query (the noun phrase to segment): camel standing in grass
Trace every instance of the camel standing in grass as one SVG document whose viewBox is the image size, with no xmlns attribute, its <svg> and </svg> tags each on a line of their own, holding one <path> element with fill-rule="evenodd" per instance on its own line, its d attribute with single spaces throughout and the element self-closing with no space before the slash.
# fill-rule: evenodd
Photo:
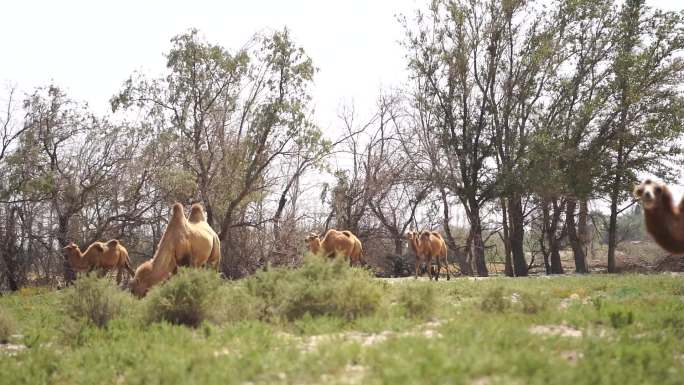
<svg viewBox="0 0 684 385">
<path fill-rule="evenodd" d="M 171 217 L 152 259 L 145 262 L 137 268 L 134 276 L 129 285 L 133 293 L 140 297 L 144 296 L 151 287 L 165 280 L 177 271 L 178 266 L 200 267 L 206 264 L 217 270 L 220 263 L 220 242 L 217 235 L 206 221 L 202 205 L 196 204 L 192 206 L 189 221 L 185 216 L 183 206 L 179 203 L 173 204 Z"/>
<path fill-rule="evenodd" d="M 309 247 L 310 252 L 317 255 L 322 255 L 326 257 L 332 258 L 338 255 L 350 258 L 350 265 L 360 265 L 362 262 L 362 257 L 363 251 L 361 242 L 354 234 L 349 231 L 339 231 L 334 229 L 330 229 L 321 240 L 318 234 L 312 233 L 305 240 Z"/>
<path fill-rule="evenodd" d="M 94 242 L 82 253 L 80 249 L 75 243 L 71 242 L 63 248 L 66 257 L 75 272 L 87 272 L 97 268 L 101 277 L 108 271 L 117 268 L 117 285 L 121 282 L 122 276 L 124 269 L 132 277 L 134 273 L 130 265 L 130 260 L 126 248 L 117 240 L 111 240 L 105 243 L 103 242 Z"/>
<path fill-rule="evenodd" d="M 450 272 L 448 267 L 447 252 L 447 247 L 445 242 L 439 233 L 435 232 L 423 231 L 422 233 L 411 231 L 406 234 L 409 245 L 416 256 L 415 263 L 415 278 L 417 279 L 421 263 L 425 263 L 428 270 L 428 274 L 430 279 L 434 277 L 437 281 L 441 271 L 442 261 L 447 271 L 447 280 L 450 280 Z M 437 270 L 435 275 L 431 267 L 433 258 L 437 261 Z"/>
</svg>

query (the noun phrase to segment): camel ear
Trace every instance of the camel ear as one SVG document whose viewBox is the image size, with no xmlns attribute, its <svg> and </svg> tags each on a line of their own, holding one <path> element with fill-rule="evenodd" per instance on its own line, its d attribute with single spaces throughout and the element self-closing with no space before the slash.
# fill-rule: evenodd
<svg viewBox="0 0 684 385">
<path fill-rule="evenodd" d="M 633 193 L 636 198 L 641 198 L 642 194 L 643 196 L 644 189 L 642 185 L 636 185 L 634 188 L 634 189 Z"/>
</svg>

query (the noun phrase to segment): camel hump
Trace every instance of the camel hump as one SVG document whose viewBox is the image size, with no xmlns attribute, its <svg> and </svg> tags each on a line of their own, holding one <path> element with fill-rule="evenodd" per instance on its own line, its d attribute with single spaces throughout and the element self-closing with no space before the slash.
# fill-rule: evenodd
<svg viewBox="0 0 684 385">
<path fill-rule="evenodd" d="M 185 217 L 184 209 L 182 204 L 177 202 L 172 206 L 172 212 L 170 220 L 170 223 L 176 222 L 177 223 L 183 223 L 186 218 Z"/>
<path fill-rule="evenodd" d="M 428 231 L 425 231 L 421 233 L 420 238 L 424 240 L 430 239 L 429 238 L 432 234 L 432 233 Z"/>
<path fill-rule="evenodd" d="M 342 231 L 342 233 L 346 236 L 350 238 L 352 237 L 352 233 L 350 231 L 346 230 Z"/>
<path fill-rule="evenodd" d="M 192 204 L 189 221 L 194 223 L 199 222 L 206 221 L 206 217 L 204 211 L 204 209 L 202 205 L 198 203 Z"/>
<path fill-rule="evenodd" d="M 119 245 L 119 241 L 115 239 L 113 239 L 107 242 L 107 246 L 111 248 L 115 248 Z"/>
</svg>

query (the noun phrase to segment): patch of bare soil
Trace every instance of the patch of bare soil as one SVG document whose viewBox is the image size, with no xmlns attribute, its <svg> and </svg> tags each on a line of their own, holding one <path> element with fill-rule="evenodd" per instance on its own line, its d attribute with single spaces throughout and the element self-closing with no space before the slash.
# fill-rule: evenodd
<svg viewBox="0 0 684 385">
<path fill-rule="evenodd" d="M 574 338 L 581 338 L 583 335 L 582 331 L 566 324 L 562 324 L 558 325 L 537 325 L 531 326 L 528 330 L 531 334 L 551 336 L 558 336 Z"/>
<path fill-rule="evenodd" d="M 16 355 L 27 348 L 25 345 L 21 344 L 16 344 L 9 343 L 5 344 L 0 344 L 0 355 L 16 356 L 14 355 Z"/>
<path fill-rule="evenodd" d="M 281 333 L 284 338 L 298 340 L 302 351 L 307 352 L 315 352 L 321 344 L 339 340 L 341 341 L 356 342 L 365 347 L 372 346 L 392 338 L 397 338 L 411 336 L 420 336 L 428 338 L 440 338 L 443 336 L 436 329 L 444 323 L 438 320 L 423 324 L 411 330 L 404 332 L 384 331 L 377 333 L 352 332 L 328 334 L 317 335 L 304 338 L 300 338 L 286 333 Z"/>
</svg>

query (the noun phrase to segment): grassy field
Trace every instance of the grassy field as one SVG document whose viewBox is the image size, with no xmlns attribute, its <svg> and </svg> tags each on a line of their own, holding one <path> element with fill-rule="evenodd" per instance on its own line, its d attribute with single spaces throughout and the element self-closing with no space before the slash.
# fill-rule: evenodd
<svg viewBox="0 0 684 385">
<path fill-rule="evenodd" d="M 110 283 L 90 277 L 80 279 L 75 286 L 59 292 L 31 289 L 0 297 L 0 341 L 9 340 L 0 347 L 0 384 L 315 384 L 320 383 L 353 384 L 682 384 L 684 380 L 684 277 L 671 275 L 600 275 L 518 279 L 494 278 L 481 280 L 461 278 L 436 283 L 410 279 L 380 280 L 340 263 L 308 262 L 302 269 L 268 271 L 239 282 L 223 282 L 210 273 L 185 271 L 141 301 L 122 293 Z"/>
</svg>

